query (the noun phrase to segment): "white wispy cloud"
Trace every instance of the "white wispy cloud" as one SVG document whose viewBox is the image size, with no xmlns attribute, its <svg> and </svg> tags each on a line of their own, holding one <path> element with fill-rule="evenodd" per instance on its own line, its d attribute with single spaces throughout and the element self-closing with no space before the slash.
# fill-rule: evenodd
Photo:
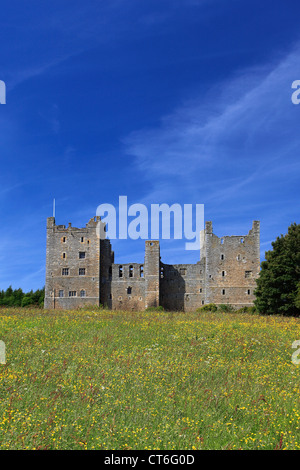
<svg viewBox="0 0 300 470">
<path fill-rule="evenodd" d="M 250 185 L 271 163 L 273 172 L 284 166 L 283 156 L 298 148 L 300 140 L 296 133 L 297 128 L 291 102 L 291 83 L 300 72 L 299 61 L 300 48 L 298 44 L 292 51 L 280 60 L 258 67 L 242 71 L 225 83 L 214 84 L 214 90 L 207 90 L 206 96 L 196 97 L 162 118 L 160 124 L 157 128 L 136 130 L 124 140 L 127 154 L 133 157 L 133 164 L 142 172 L 146 179 L 153 181 L 156 177 L 159 183 L 164 179 L 170 183 L 173 177 L 177 187 L 176 177 L 187 178 L 195 187 L 203 182 L 203 177 L 207 171 L 216 170 L 215 177 L 228 181 L 231 193 L 239 190 L 241 186 Z"/>
</svg>

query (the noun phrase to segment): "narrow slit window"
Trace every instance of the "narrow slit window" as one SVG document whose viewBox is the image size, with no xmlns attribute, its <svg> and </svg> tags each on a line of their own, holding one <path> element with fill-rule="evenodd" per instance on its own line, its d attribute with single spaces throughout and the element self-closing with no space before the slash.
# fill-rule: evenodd
<svg viewBox="0 0 300 470">
<path fill-rule="evenodd" d="M 225 289 L 222 290 L 222 295 L 225 295 Z"/>
<path fill-rule="evenodd" d="M 140 267 L 140 277 L 143 278 L 144 276 L 144 268 L 142 264 Z"/>
<path fill-rule="evenodd" d="M 222 271 L 222 277 L 225 277 L 225 273 L 226 275 L 225 271 Z"/>
<path fill-rule="evenodd" d="M 123 276 L 123 266 L 121 266 L 123 265 L 119 266 L 119 278 L 122 278 Z"/>
<path fill-rule="evenodd" d="M 129 277 L 133 277 L 133 266 L 131 266 L 133 265 L 129 266 Z"/>
</svg>

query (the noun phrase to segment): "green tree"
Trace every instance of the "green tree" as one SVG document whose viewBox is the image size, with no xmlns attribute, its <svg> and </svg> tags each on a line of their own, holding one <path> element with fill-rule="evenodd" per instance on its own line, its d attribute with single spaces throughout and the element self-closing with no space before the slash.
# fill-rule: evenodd
<svg viewBox="0 0 300 470">
<path fill-rule="evenodd" d="M 297 300 L 297 295 L 300 278 L 300 225 L 293 222 L 288 229 L 288 234 L 279 236 L 272 244 L 273 250 L 270 250 L 265 253 L 265 260 L 261 264 L 261 269 L 257 283 L 257 287 L 255 291 L 256 299 L 254 303 L 258 311 L 265 314 L 300 315 L 300 306 Z"/>
</svg>

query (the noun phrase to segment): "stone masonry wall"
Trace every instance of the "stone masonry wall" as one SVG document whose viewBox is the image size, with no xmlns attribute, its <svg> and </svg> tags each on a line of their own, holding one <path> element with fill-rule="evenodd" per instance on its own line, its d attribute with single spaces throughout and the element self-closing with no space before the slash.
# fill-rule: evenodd
<svg viewBox="0 0 300 470">
<path fill-rule="evenodd" d="M 213 233 L 212 222 L 207 222 L 200 236 L 200 260 L 195 264 L 181 264 L 171 265 L 161 262 L 159 241 L 145 241 L 145 258 L 143 264 L 129 263 L 121 265 L 114 263 L 114 254 L 109 240 L 100 240 L 97 235 L 97 224 L 101 223 L 98 217 L 92 218 L 84 228 L 76 228 L 71 226 L 55 225 L 55 217 L 49 217 L 47 221 L 45 308 L 56 308 L 69 309 L 87 305 L 104 305 L 111 309 L 134 310 L 141 311 L 148 307 L 161 305 L 168 310 L 193 311 L 207 303 L 230 304 L 236 307 L 253 305 L 255 288 L 260 266 L 260 225 L 258 221 L 254 221 L 251 229 L 247 235 L 218 237 Z"/>
</svg>

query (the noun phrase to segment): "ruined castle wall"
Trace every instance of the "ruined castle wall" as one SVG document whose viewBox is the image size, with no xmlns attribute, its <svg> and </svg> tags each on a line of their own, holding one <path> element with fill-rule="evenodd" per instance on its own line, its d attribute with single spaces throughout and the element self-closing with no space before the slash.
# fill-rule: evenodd
<svg viewBox="0 0 300 470">
<path fill-rule="evenodd" d="M 100 304 L 106 307 L 112 308 L 112 266 L 114 262 L 114 253 L 111 248 L 111 244 L 108 239 L 100 240 Z"/>
<path fill-rule="evenodd" d="M 112 267 L 111 291 L 108 297 L 107 305 L 116 310 L 136 310 L 134 311 L 144 310 L 145 306 L 145 289 L 144 266 L 143 264 L 133 263 L 128 264 L 113 264 Z"/>
<path fill-rule="evenodd" d="M 203 304 L 205 299 L 204 294 L 204 264 L 200 262 L 196 264 L 185 264 L 169 265 L 161 263 L 160 280 L 160 304 L 167 310 L 192 311 L 197 309 Z"/>
</svg>

